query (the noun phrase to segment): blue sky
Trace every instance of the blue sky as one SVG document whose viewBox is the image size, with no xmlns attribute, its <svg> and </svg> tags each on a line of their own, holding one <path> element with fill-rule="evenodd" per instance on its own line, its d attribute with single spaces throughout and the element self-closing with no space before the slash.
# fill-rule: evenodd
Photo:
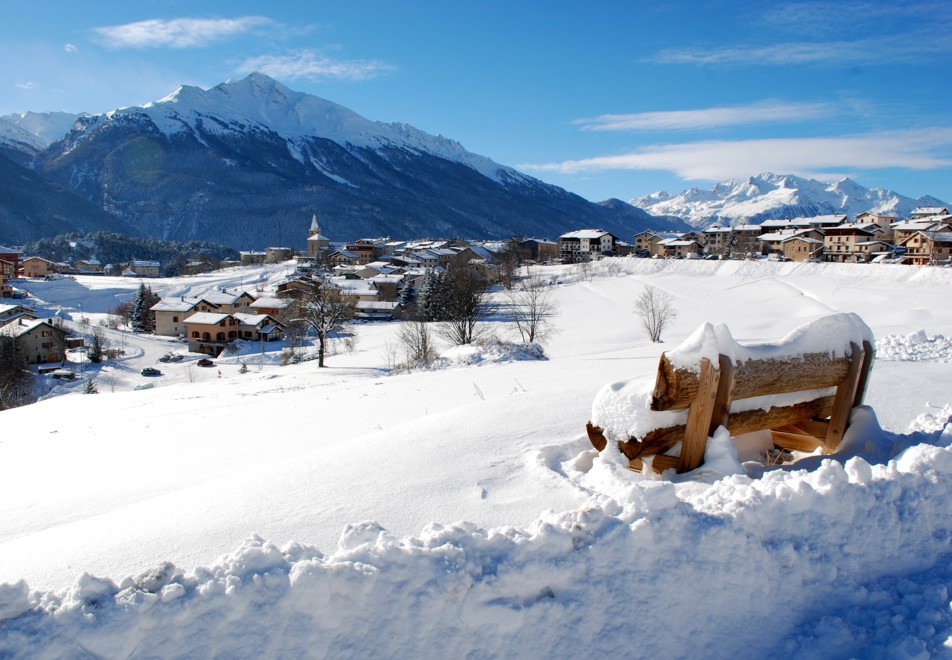
<svg viewBox="0 0 952 660">
<path fill-rule="evenodd" d="M 911 196 L 931 194 L 952 204 L 952 2 L 738 2 L 536 1 L 284 2 L 143 0 L 139 1 L 37 2 L 5 5 L 0 32 L 0 113 L 55 110 L 95 112 L 157 100 L 184 83 L 207 88 L 258 69 L 292 88 L 333 100 L 373 120 L 402 122 L 461 141 L 464 147 L 596 201 L 612 197 L 626 199 L 663 189 L 673 192 L 768 171 L 834 180 L 846 175 L 869 187 L 886 187 Z"/>
</svg>

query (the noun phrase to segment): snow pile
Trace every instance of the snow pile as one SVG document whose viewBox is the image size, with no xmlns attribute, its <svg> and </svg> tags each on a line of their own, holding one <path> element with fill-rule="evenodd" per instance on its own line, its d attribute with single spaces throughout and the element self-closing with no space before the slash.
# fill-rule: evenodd
<svg viewBox="0 0 952 660">
<path fill-rule="evenodd" d="M 877 359 L 884 360 L 952 362 L 952 339 L 941 335 L 929 337 L 925 331 L 921 330 L 905 335 L 889 335 L 881 338 L 876 342 Z"/>
<path fill-rule="evenodd" d="M 567 477 L 594 489 L 588 504 L 579 510 L 544 515 L 527 528 L 482 529 L 473 524 L 429 525 L 418 535 L 399 539 L 372 521 L 347 526 L 332 554 L 291 542 L 282 547 L 254 536 L 207 568 L 184 571 L 167 563 L 118 583 L 85 574 L 61 592 L 30 592 L 23 582 L 0 588 L 0 656 L 60 657 L 81 648 L 90 655 L 119 657 L 138 654 L 253 657 L 365 657 L 371 648 L 395 657 L 539 656 L 543 655 L 724 657 L 780 654 L 809 658 L 816 648 L 885 657 L 904 649 L 929 654 L 946 652 L 952 621 L 949 610 L 950 570 L 897 580 L 889 576 L 915 567 L 946 565 L 952 549 L 952 510 L 946 504 L 952 481 L 952 431 L 932 440 L 941 446 L 915 446 L 879 466 L 856 457 L 844 463 L 826 459 L 813 471 L 775 471 L 755 480 L 738 474 L 699 489 L 615 472 L 600 458 L 567 457 L 562 467 Z M 804 617 L 821 618 L 817 626 L 796 626 Z"/>
<path fill-rule="evenodd" d="M 493 341 L 486 343 L 477 343 L 454 347 L 444 352 L 428 366 L 428 369 L 435 370 L 461 366 L 481 365 L 531 360 L 546 360 L 543 348 L 539 344 L 533 343 L 525 344 L 500 341 Z"/>
</svg>

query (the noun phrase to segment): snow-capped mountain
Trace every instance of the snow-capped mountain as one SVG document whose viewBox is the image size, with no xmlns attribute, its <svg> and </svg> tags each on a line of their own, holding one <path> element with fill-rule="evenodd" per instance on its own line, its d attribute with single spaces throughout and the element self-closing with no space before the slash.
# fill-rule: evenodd
<svg viewBox="0 0 952 660">
<path fill-rule="evenodd" d="M 0 145 L 22 150 L 33 150 L 38 153 L 48 147 L 51 143 L 63 138 L 74 126 L 78 118 L 83 115 L 61 112 L 38 113 L 34 112 L 23 113 L 0 116 Z"/>
<path fill-rule="evenodd" d="M 881 188 L 868 189 L 847 178 L 831 184 L 795 176 L 764 173 L 741 182 L 731 179 L 718 184 L 708 190 L 692 188 L 677 195 L 659 192 L 630 200 L 631 204 L 655 215 L 667 215 L 680 217 L 695 227 L 704 227 L 713 224 L 759 223 L 765 219 L 832 214 L 845 214 L 851 217 L 866 211 L 906 218 L 917 206 L 949 206 L 931 195 L 915 199 Z"/>
<path fill-rule="evenodd" d="M 687 227 L 681 222 L 654 218 L 626 204 L 596 204 L 464 149 L 457 141 L 426 133 L 406 124 L 373 122 L 335 103 L 291 89 L 263 74 L 255 73 L 243 79 L 224 83 L 207 90 L 185 85 L 157 102 L 117 109 L 101 115 L 76 117 L 70 132 L 31 158 L 29 164 L 39 175 L 99 207 L 145 235 L 176 240 L 209 240 L 245 249 L 281 245 L 302 247 L 312 214 L 317 213 L 323 232 L 336 240 L 385 235 L 397 237 L 448 236 L 503 238 L 516 234 L 549 237 L 583 226 L 601 227 L 623 238 L 645 228 L 674 229 Z"/>
</svg>

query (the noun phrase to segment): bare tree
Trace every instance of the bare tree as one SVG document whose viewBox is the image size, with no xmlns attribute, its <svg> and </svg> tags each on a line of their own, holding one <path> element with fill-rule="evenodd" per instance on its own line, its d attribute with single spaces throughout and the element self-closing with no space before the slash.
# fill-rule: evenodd
<svg viewBox="0 0 952 660">
<path fill-rule="evenodd" d="M 652 342 L 661 342 L 661 335 L 664 329 L 677 318 L 678 313 L 673 304 L 673 299 L 670 294 L 657 290 L 655 287 L 648 285 L 635 302 L 635 310 L 642 322 L 642 326 L 648 334 Z"/>
<path fill-rule="evenodd" d="M 108 345 L 105 335 L 104 329 L 100 326 L 95 326 L 87 338 L 88 343 L 86 349 L 86 355 L 91 363 L 99 363 L 103 361 L 105 352 Z"/>
<path fill-rule="evenodd" d="M 550 318 L 557 312 L 558 306 L 552 298 L 551 289 L 543 279 L 537 275 L 531 273 L 528 278 L 522 281 L 520 285 L 509 292 L 510 309 L 513 321 L 524 343 L 543 343 L 555 330 Z"/>
<path fill-rule="evenodd" d="M 27 359 L 16 339 L 11 336 L 0 334 L 0 410 L 32 403 L 34 380 L 33 374 L 27 367 Z"/>
<path fill-rule="evenodd" d="M 332 286 L 326 279 L 310 281 L 308 287 L 302 290 L 300 298 L 294 301 L 292 317 L 299 319 L 315 332 L 318 339 L 318 366 L 322 369 L 330 338 L 341 330 L 354 316 L 354 307 L 340 295 L 340 290 Z"/>
<path fill-rule="evenodd" d="M 491 310 L 488 298 L 488 283 L 480 274 L 466 267 L 455 267 L 450 269 L 442 279 L 441 285 L 444 296 L 444 308 L 438 334 L 454 345 L 464 345 L 472 343 L 480 334 L 479 323 L 489 315 Z"/>
<path fill-rule="evenodd" d="M 397 334 L 398 347 L 403 351 L 408 370 L 412 365 L 429 364 L 435 358 L 435 345 L 429 323 L 418 318 L 403 321 Z"/>
</svg>

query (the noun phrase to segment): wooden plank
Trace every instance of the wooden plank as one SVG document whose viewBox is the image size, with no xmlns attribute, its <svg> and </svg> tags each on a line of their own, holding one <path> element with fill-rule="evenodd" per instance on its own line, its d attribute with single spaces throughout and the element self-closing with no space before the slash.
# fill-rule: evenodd
<svg viewBox="0 0 952 660">
<path fill-rule="evenodd" d="M 683 473 L 699 467 L 703 462 L 709 430 L 715 409 L 715 400 L 718 390 L 720 371 L 713 366 L 707 358 L 701 360 L 701 368 L 697 395 L 689 408 L 688 417 L 678 465 L 678 472 Z"/>
<path fill-rule="evenodd" d="M 834 397 L 829 396 L 789 406 L 771 408 L 769 411 L 757 410 L 730 413 L 726 426 L 733 436 L 765 429 L 778 428 L 795 424 L 806 424 L 817 418 L 827 417 L 831 414 Z M 619 447 L 629 460 L 637 458 L 643 455 L 660 454 L 669 449 L 684 438 L 685 424 L 653 430 L 641 440 L 631 439 L 619 443 Z"/>
<path fill-rule="evenodd" d="M 734 401 L 752 397 L 818 389 L 837 386 L 847 378 L 850 366 L 850 358 L 843 356 L 834 358 L 827 353 L 812 353 L 785 360 L 769 359 L 744 361 L 734 365 L 735 374 L 732 397 Z M 687 409 L 696 396 L 699 388 L 699 371 L 688 369 L 675 369 L 664 353 L 660 360 L 651 407 L 652 411 Z"/>
<path fill-rule="evenodd" d="M 863 341 L 863 363 L 856 394 L 853 401 L 853 407 L 862 405 L 864 400 L 875 357 L 875 349 L 872 343 L 868 341 Z"/>
<path fill-rule="evenodd" d="M 824 446 L 824 441 L 811 435 L 801 434 L 790 432 L 776 430 L 772 430 L 771 434 L 774 445 L 786 449 L 807 452 L 813 452 L 818 448 Z"/>
<path fill-rule="evenodd" d="M 732 361 L 728 356 L 721 354 L 719 358 L 719 379 L 714 404 L 714 408 L 708 432 L 709 437 L 713 434 L 719 426 L 726 426 L 729 418 L 731 404 L 733 400 L 733 391 L 735 383 L 735 369 Z"/>
<path fill-rule="evenodd" d="M 850 368 L 847 378 L 838 386 L 833 403 L 833 408 L 830 414 L 830 423 L 825 440 L 826 451 L 834 451 L 843 437 L 847 428 L 854 401 L 858 391 L 860 378 L 863 371 L 863 350 L 857 345 L 851 342 L 851 351 L 852 355 Z"/>
<path fill-rule="evenodd" d="M 595 425 L 594 426 L 590 420 L 586 425 L 587 434 L 590 441 L 596 450 L 603 451 L 607 445 L 607 440 L 604 436 L 602 428 Z"/>
<path fill-rule="evenodd" d="M 666 469 L 677 468 L 679 460 L 679 456 L 672 456 L 664 454 L 656 454 L 651 458 L 651 462 L 653 470 L 660 474 Z M 638 472 L 642 472 L 644 468 L 643 460 L 639 458 L 629 461 L 629 468 Z"/>
<path fill-rule="evenodd" d="M 791 425 L 777 428 L 776 430 L 789 432 L 804 435 L 808 435 L 821 440 L 825 440 L 829 426 L 829 420 L 807 420 Z"/>
</svg>

